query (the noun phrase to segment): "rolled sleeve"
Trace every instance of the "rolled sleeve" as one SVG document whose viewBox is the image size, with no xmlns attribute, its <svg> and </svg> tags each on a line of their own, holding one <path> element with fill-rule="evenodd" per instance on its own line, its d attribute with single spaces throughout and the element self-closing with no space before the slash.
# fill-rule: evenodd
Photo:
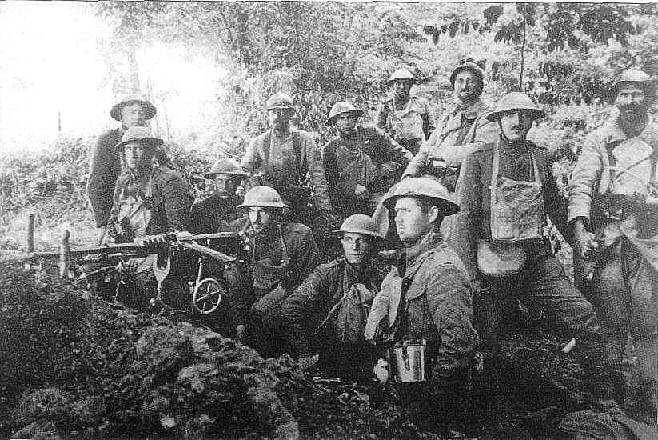
<svg viewBox="0 0 658 440">
<path fill-rule="evenodd" d="M 569 191 L 568 220 L 570 222 L 578 217 L 583 217 L 589 220 L 593 193 L 597 185 L 604 164 L 602 154 L 598 140 L 595 135 L 591 135 L 586 138 L 583 146 L 582 151 L 572 172 L 568 190 Z"/>
</svg>

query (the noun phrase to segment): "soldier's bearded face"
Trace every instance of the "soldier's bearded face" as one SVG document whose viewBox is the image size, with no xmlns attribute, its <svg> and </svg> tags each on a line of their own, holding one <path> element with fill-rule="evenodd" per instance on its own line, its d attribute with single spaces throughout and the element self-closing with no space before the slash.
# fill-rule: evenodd
<svg viewBox="0 0 658 440">
<path fill-rule="evenodd" d="M 648 110 L 647 102 L 644 90 L 638 86 L 633 84 L 621 85 L 616 96 L 615 104 L 619 111 L 621 118 L 629 122 L 644 121 Z"/>
<path fill-rule="evenodd" d="M 248 216 L 254 232 L 258 233 L 274 222 L 275 215 L 272 209 L 264 207 L 249 207 Z"/>
<path fill-rule="evenodd" d="M 356 126 L 358 118 L 354 113 L 344 113 L 336 116 L 336 125 L 338 129 L 341 133 L 346 135 L 351 134 L 354 130 Z"/>
<path fill-rule="evenodd" d="M 419 200 L 413 197 L 404 197 L 397 200 L 394 209 L 396 226 L 398 235 L 403 244 L 408 245 L 413 245 L 421 238 L 432 230 L 434 225 L 433 223 L 437 217 L 436 207 L 432 207 L 428 210 L 424 210 Z"/>
<path fill-rule="evenodd" d="M 526 137 L 529 131 L 532 126 L 533 120 L 532 114 L 524 111 L 511 111 L 502 114 L 500 118 L 500 125 L 502 133 L 506 139 L 513 142 L 516 141 L 525 140 Z"/>
<path fill-rule="evenodd" d="M 362 234 L 356 233 L 344 232 L 341 241 L 346 261 L 351 264 L 358 265 L 365 261 L 370 254 L 372 247 L 371 239 L 367 236 Z"/>
<path fill-rule="evenodd" d="M 139 103 L 134 103 L 132 104 L 126 105 L 121 108 L 121 119 L 122 123 L 125 128 L 129 128 L 133 126 L 145 126 L 145 114 L 143 105 Z"/>
<path fill-rule="evenodd" d="M 457 99 L 462 102 L 469 102 L 475 100 L 479 96 L 480 88 L 478 77 L 470 71 L 466 70 L 460 72 L 455 76 L 454 87 L 454 94 Z"/>
</svg>

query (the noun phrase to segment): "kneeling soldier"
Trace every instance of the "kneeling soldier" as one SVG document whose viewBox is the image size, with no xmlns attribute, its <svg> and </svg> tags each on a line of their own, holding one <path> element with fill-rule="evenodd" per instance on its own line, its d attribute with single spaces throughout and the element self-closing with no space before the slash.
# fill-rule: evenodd
<svg viewBox="0 0 658 440">
<path fill-rule="evenodd" d="M 397 232 L 404 247 L 404 255 L 398 265 L 391 270 L 382 283 L 381 289 L 374 300 L 366 328 L 365 337 L 401 353 L 391 362 L 398 366 L 398 377 L 401 382 L 400 391 L 403 402 L 419 426 L 430 430 L 445 427 L 453 412 L 459 410 L 468 383 L 467 379 L 478 339 L 473 323 L 472 293 L 464 266 L 457 254 L 446 245 L 439 231 L 443 218 L 457 212 L 459 208 L 450 198 L 447 190 L 434 177 L 406 178 L 386 197 L 384 203 L 395 212 Z M 405 363 L 413 371 L 412 378 L 403 378 Z"/>
<path fill-rule="evenodd" d="M 345 220 L 340 228 L 341 240 L 344 256 L 317 267 L 283 304 L 281 314 L 288 329 L 288 336 L 294 355 L 320 354 L 320 370 L 329 376 L 356 379 L 367 379 L 372 375 L 371 368 L 373 359 L 371 346 L 365 343 L 364 330 L 370 306 L 381 281 L 372 259 L 381 238 L 373 218 L 363 214 L 354 214 Z"/>
<path fill-rule="evenodd" d="M 278 326 L 278 312 L 282 303 L 290 294 L 311 272 L 317 265 L 318 249 L 311 230 L 303 224 L 283 221 L 282 212 L 286 206 L 277 191 L 267 186 L 256 186 L 245 194 L 244 202 L 239 206 L 248 210 L 246 217 L 236 220 L 231 226 L 246 236 L 248 249 L 248 258 L 247 267 L 237 267 L 232 279 L 233 288 L 239 293 L 235 295 L 233 317 L 238 338 L 254 346 L 263 356 L 279 354 L 283 351 Z"/>
</svg>

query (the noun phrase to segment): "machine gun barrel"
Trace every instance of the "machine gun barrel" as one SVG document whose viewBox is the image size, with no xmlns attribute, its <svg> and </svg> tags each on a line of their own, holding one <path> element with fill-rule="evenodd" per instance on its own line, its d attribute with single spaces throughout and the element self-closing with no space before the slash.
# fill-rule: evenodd
<svg viewBox="0 0 658 440">
<path fill-rule="evenodd" d="M 236 232 L 219 232 L 217 233 L 200 234 L 192 235 L 181 235 L 181 236 L 174 234 L 175 241 L 182 242 L 188 242 L 197 240 L 208 239 L 234 238 L 239 236 L 240 234 Z"/>
<path fill-rule="evenodd" d="M 180 241 L 179 245 L 187 249 L 195 251 L 202 254 L 206 255 L 219 261 L 223 263 L 228 263 L 237 261 L 236 257 L 232 257 L 223 253 L 207 247 L 198 244 L 193 242 L 185 241 Z"/>
<path fill-rule="evenodd" d="M 80 256 L 96 254 L 115 254 L 122 253 L 126 254 L 130 253 L 139 254 L 146 254 L 148 253 L 145 246 L 133 243 L 122 243 L 124 244 L 107 245 L 109 246 L 92 247 L 77 249 L 73 249 L 69 252 L 71 256 Z M 34 252 L 29 256 L 32 258 L 56 258 L 60 256 L 60 252 Z"/>
<path fill-rule="evenodd" d="M 195 250 L 202 253 L 224 262 L 229 262 L 237 260 L 236 259 L 220 252 L 211 249 L 194 243 L 195 240 L 231 238 L 240 237 L 238 232 L 220 232 L 219 233 L 199 234 L 195 235 L 169 234 L 165 236 L 165 243 L 177 243 L 189 249 Z M 98 254 L 102 255 L 121 254 L 134 254 L 138 256 L 145 256 L 153 252 L 153 246 L 148 244 L 149 236 L 141 237 L 140 243 L 128 243 L 112 244 L 104 246 L 90 247 L 70 250 L 69 256 L 81 256 Z M 59 258 L 60 252 L 56 252 L 34 252 L 30 254 L 30 258 Z"/>
</svg>

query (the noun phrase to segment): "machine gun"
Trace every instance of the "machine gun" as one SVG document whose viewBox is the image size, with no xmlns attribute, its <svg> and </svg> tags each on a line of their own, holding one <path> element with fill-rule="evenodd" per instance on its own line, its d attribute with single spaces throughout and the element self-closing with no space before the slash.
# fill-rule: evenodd
<svg viewBox="0 0 658 440">
<path fill-rule="evenodd" d="M 64 278 L 72 278 L 71 261 L 77 259 L 86 259 L 86 263 L 93 262 L 95 267 L 91 272 L 85 268 L 81 277 L 88 282 L 93 278 L 112 277 L 122 280 L 125 274 L 130 274 L 132 265 L 127 262 L 136 259 L 145 259 L 150 262 L 158 285 L 157 297 L 151 299 L 151 304 L 161 303 L 168 306 L 163 299 L 162 290 L 163 283 L 172 270 L 172 259 L 175 254 L 184 254 L 184 263 L 189 263 L 189 255 L 197 255 L 196 279 L 188 282 L 191 292 L 191 305 L 194 312 L 205 315 L 210 314 L 217 310 L 224 296 L 228 293 L 227 285 L 219 274 L 205 275 L 204 265 L 209 259 L 219 264 L 221 273 L 230 264 L 241 260 L 244 240 L 241 234 L 234 232 L 226 232 L 193 235 L 185 233 L 172 233 L 160 235 L 140 237 L 136 242 L 113 244 L 102 246 L 70 249 L 70 232 L 65 232 L 58 252 L 32 252 L 28 255 L 30 260 L 58 258 L 60 276 Z M 209 247 L 210 241 L 223 250 L 227 249 L 236 256 Z M 33 249 L 33 236 L 28 235 L 28 250 Z M 205 246 L 196 242 L 206 241 Z M 115 299 L 119 296 L 116 289 Z M 154 254 L 158 257 L 149 257 Z M 33 235 L 33 225 L 31 229 Z"/>
</svg>

